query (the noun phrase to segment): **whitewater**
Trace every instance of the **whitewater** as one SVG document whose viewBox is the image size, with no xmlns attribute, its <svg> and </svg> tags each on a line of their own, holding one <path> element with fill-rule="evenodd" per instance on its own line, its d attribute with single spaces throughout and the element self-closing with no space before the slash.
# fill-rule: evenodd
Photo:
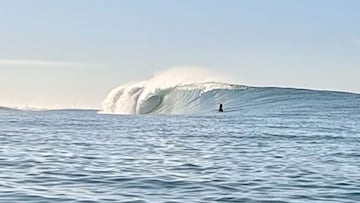
<svg viewBox="0 0 360 203">
<path fill-rule="evenodd" d="M 111 90 L 104 100 L 102 110 L 53 110 L 31 111 L 0 108 L 0 202 L 70 202 L 74 203 L 117 202 L 130 203 L 235 202 L 256 203 L 260 202 L 299 203 L 311 202 L 320 203 L 354 203 L 360 201 L 360 95 L 354 93 L 273 87 L 255 87 L 227 81 L 205 71 L 181 70 L 176 69 L 156 74 L 151 78 L 121 85 Z M 224 113 L 217 112 L 219 104 L 223 104 Z"/>
</svg>

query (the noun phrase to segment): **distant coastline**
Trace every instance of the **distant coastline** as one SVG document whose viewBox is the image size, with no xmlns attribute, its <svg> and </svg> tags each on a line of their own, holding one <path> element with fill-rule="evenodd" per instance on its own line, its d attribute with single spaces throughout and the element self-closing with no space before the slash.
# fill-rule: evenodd
<svg viewBox="0 0 360 203">
<path fill-rule="evenodd" d="M 95 109 L 77 108 L 62 108 L 56 109 L 38 108 L 26 108 L 10 107 L 0 106 L 0 111 L 100 111 L 100 109 Z"/>
</svg>

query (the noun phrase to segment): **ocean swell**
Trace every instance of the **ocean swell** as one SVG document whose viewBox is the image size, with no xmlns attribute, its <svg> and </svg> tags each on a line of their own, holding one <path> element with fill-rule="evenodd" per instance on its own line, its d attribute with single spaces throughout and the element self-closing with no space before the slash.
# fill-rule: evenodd
<svg viewBox="0 0 360 203">
<path fill-rule="evenodd" d="M 244 111 L 261 114 L 268 113 L 276 114 L 281 113 L 306 113 L 310 114 L 315 109 L 323 111 L 330 111 L 335 112 L 337 108 L 357 106 L 360 95 L 341 92 L 324 91 L 300 89 L 271 87 L 252 87 L 229 83 L 217 82 L 209 77 L 203 77 L 205 74 L 191 74 L 188 78 L 189 72 L 185 72 L 170 71 L 147 80 L 131 84 L 123 85 L 112 90 L 104 100 L 101 113 L 114 114 L 201 114 L 217 112 L 218 104 L 224 104 L 224 113 L 233 112 L 237 112 L 241 114 Z"/>
</svg>

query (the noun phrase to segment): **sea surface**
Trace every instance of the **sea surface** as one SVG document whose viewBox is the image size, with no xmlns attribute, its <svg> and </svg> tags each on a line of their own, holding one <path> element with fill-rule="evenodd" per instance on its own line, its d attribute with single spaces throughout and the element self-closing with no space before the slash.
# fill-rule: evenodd
<svg viewBox="0 0 360 203">
<path fill-rule="evenodd" d="M 348 93 L 275 88 L 242 88 L 213 88 L 207 91 L 188 93 L 177 90 L 178 98 L 188 98 L 190 108 L 172 103 L 170 108 L 165 107 L 172 93 L 150 102 L 161 102 L 160 106 L 152 105 L 150 114 L 105 114 L 92 110 L 21 111 L 4 108 L 0 110 L 0 202 L 8 203 L 27 202 L 39 203 L 58 202 L 88 203 L 97 202 L 157 203 L 218 202 L 286 202 L 299 203 L 316 202 L 353 203 L 360 202 L 360 95 Z M 216 110 L 220 101 L 224 104 L 224 113 L 218 113 Z M 202 98 L 194 103 L 196 94 Z M 210 103 L 205 100 L 217 101 Z"/>
</svg>

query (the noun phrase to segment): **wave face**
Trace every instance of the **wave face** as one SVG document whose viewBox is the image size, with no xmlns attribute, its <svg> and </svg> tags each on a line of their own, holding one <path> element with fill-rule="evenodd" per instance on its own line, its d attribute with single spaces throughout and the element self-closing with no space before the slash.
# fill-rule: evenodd
<svg viewBox="0 0 360 203">
<path fill-rule="evenodd" d="M 221 102 L 225 103 L 226 100 L 235 99 L 236 92 L 246 89 L 245 86 L 213 82 L 207 82 L 205 83 L 199 83 L 183 85 L 162 89 L 160 88 L 153 91 L 146 91 L 146 87 L 142 86 L 134 86 L 117 88 L 110 93 L 104 102 L 103 109 L 104 113 L 135 114 L 160 113 L 181 114 L 192 113 L 207 112 L 214 109 Z"/>
<path fill-rule="evenodd" d="M 142 81 L 134 84 L 121 86 L 111 91 L 103 103 L 103 111 L 100 113 L 121 114 L 188 114 L 209 113 L 216 112 L 220 103 L 224 104 L 224 111 L 230 113 L 238 112 L 269 113 L 295 113 L 321 111 L 336 111 L 339 107 L 343 112 L 344 108 L 352 109 L 352 107 L 358 109 L 360 102 L 360 95 L 356 94 L 337 92 L 287 88 L 265 87 L 252 87 L 227 83 L 209 81 L 197 82 L 176 82 L 164 85 L 168 81 L 163 78 L 159 81 L 158 78 L 147 81 Z"/>
</svg>

